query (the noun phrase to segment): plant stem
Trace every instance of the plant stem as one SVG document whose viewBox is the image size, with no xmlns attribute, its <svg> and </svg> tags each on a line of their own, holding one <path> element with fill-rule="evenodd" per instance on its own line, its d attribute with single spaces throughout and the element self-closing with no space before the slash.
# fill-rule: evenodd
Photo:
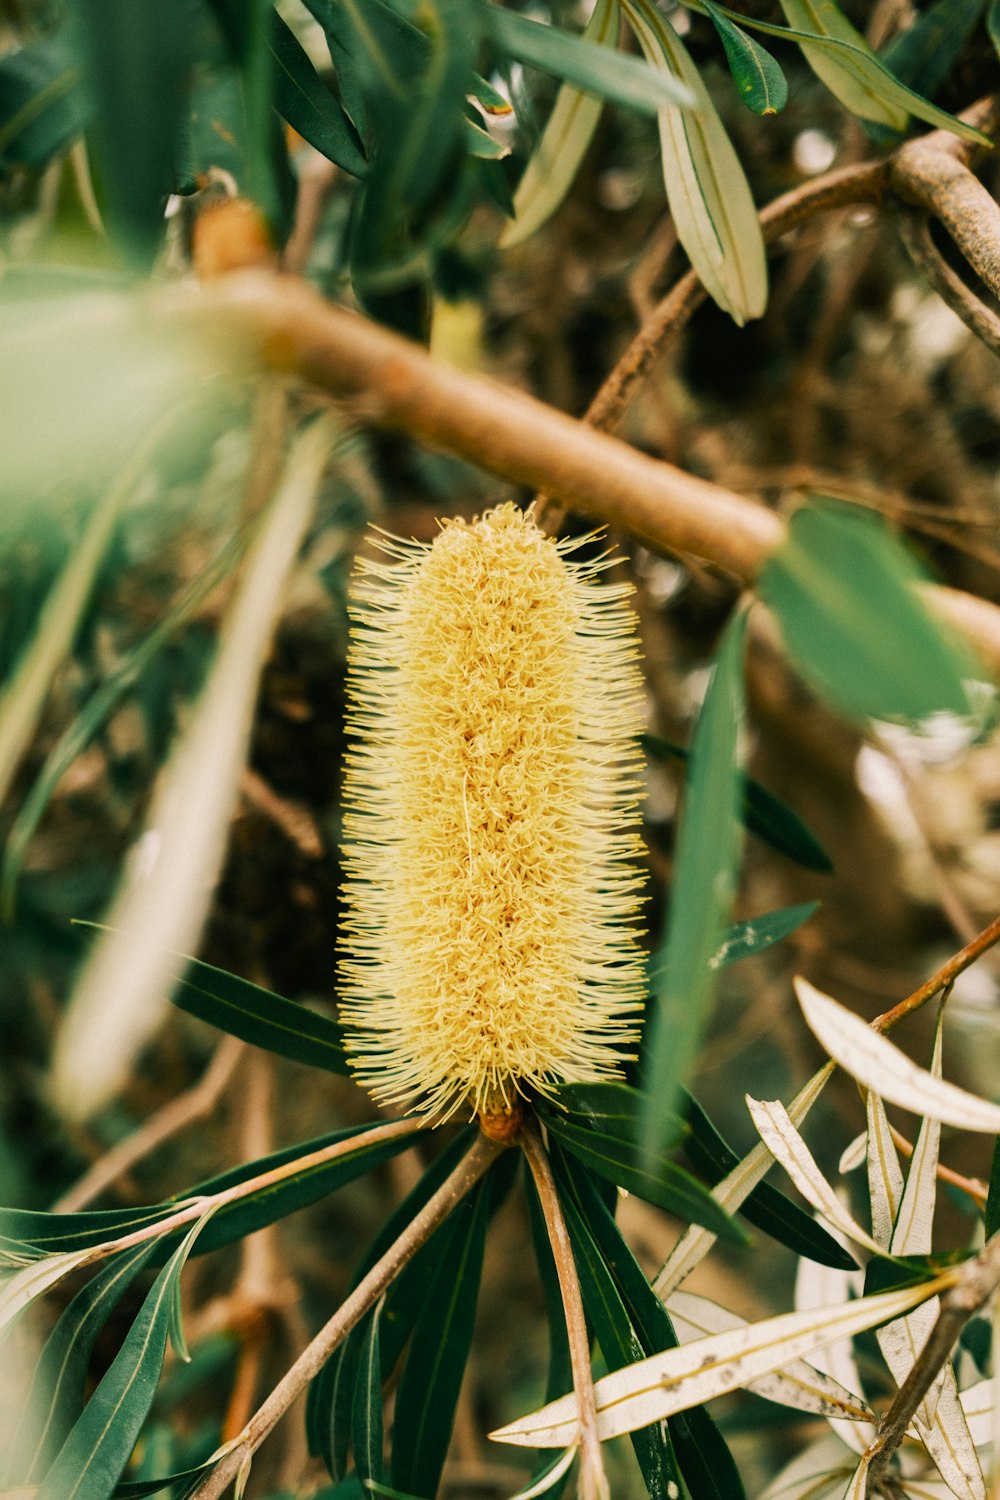
<svg viewBox="0 0 1000 1500">
<path fill-rule="evenodd" d="M 317 1334 L 245 1426 L 244 1431 L 194 1493 L 191 1500 L 218 1500 L 304 1387 L 312 1380 L 337 1346 L 375 1304 L 391 1282 L 489 1168 L 503 1148 L 480 1134 L 463 1159 L 392 1245 Z"/>
<path fill-rule="evenodd" d="M 900 1021 L 920 1008 L 942 990 L 951 985 L 960 974 L 987 951 L 1000 941 L 1000 915 L 973 939 L 949 959 L 923 984 L 910 995 L 889 1010 L 874 1018 L 871 1024 L 873 1029 L 881 1033 L 888 1031 Z"/>
<path fill-rule="evenodd" d="M 581 1462 L 580 1481 L 580 1500 L 609 1500 L 609 1491 L 604 1471 L 597 1425 L 597 1413 L 588 1336 L 580 1286 L 569 1235 L 551 1168 L 536 1122 L 529 1117 L 522 1131 L 519 1142 L 528 1162 L 538 1196 L 557 1272 L 565 1317 L 573 1381 L 579 1409 Z"/>
</svg>

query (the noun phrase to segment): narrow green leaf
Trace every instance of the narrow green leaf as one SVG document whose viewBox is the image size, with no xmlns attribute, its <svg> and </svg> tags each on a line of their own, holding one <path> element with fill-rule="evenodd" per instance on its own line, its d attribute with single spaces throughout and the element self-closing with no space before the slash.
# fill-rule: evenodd
<svg viewBox="0 0 1000 1500">
<path fill-rule="evenodd" d="M 363 136 L 369 152 L 379 139 L 379 99 L 405 100 L 408 82 L 423 75 L 431 48 L 429 37 L 382 0 L 323 0 L 306 0 L 308 9 L 323 28 L 337 72 L 339 87 L 347 110 Z"/>
<path fill-rule="evenodd" d="M 311 145 L 323 155 L 352 175 L 363 176 L 367 169 L 364 153 L 351 121 L 315 71 L 311 61 L 291 29 L 276 11 L 272 13 L 271 34 L 267 42 L 274 62 L 274 100 L 279 113 Z"/>
<path fill-rule="evenodd" d="M 121 1476 L 152 1403 L 163 1360 L 177 1281 L 191 1250 L 206 1221 L 204 1217 L 191 1228 L 157 1278 L 115 1360 L 66 1439 L 38 1491 L 36 1500 L 106 1500 Z"/>
<path fill-rule="evenodd" d="M 590 1232 L 590 1226 L 570 1195 L 560 1194 L 578 1273 L 585 1310 L 592 1323 L 609 1369 L 622 1368 L 641 1358 L 644 1352 L 612 1277 Z M 651 1500 L 666 1500 L 680 1491 L 680 1477 L 665 1424 L 658 1423 L 631 1434 L 636 1456 Z"/>
<path fill-rule="evenodd" d="M 445 1227 L 446 1243 L 433 1280 L 426 1287 L 426 1303 L 415 1327 L 399 1387 L 392 1447 L 393 1483 L 411 1495 L 435 1499 L 448 1447 L 460 1388 L 471 1345 L 490 1205 L 489 1183 L 485 1180 L 462 1202 Z"/>
<path fill-rule="evenodd" d="M 559 1086 L 554 1097 L 554 1104 L 565 1112 L 558 1116 L 546 1103 L 541 1106 L 541 1110 L 554 1129 L 558 1129 L 562 1119 L 569 1125 L 585 1125 L 601 1134 L 614 1136 L 630 1142 L 634 1146 L 639 1136 L 643 1112 L 648 1104 L 641 1091 L 622 1082 L 567 1083 Z M 678 1115 L 667 1121 L 667 1136 L 674 1142 L 681 1140 L 688 1130 L 684 1119 Z"/>
<path fill-rule="evenodd" d="M 149 267 L 163 239 L 165 198 L 175 188 L 175 168 L 180 151 L 199 16 L 194 0 L 182 0 L 172 7 L 169 25 L 165 25 L 160 0 L 77 0 L 74 10 L 88 84 L 96 105 L 93 137 L 105 199 L 105 218 L 129 255 L 142 267 Z"/>
<path fill-rule="evenodd" d="M 831 873 L 834 865 L 820 842 L 807 826 L 787 804 L 754 779 L 744 778 L 741 818 L 746 829 L 805 868 L 823 873 Z M 660 761 L 676 760 L 689 765 L 689 750 L 650 734 L 642 734 L 640 740 L 647 752 Z"/>
<path fill-rule="evenodd" d="M 986 17 L 986 23 L 989 36 L 996 50 L 1000 53 L 1000 0 L 990 0 L 989 8 Z"/>
<path fill-rule="evenodd" d="M 930 616 L 914 587 L 920 576 L 912 557 L 879 518 L 827 504 L 805 506 L 791 517 L 787 540 L 766 562 L 759 581 L 760 594 L 777 615 L 787 649 L 804 676 L 840 710 L 857 718 L 869 717 L 917 723 L 940 711 L 967 717 L 971 710 L 962 679 L 973 670 L 941 626 Z"/>
<path fill-rule="evenodd" d="M 643 1133 L 644 1151 L 652 1156 L 663 1138 L 663 1120 L 673 1107 L 692 1064 L 714 987 L 711 959 L 718 949 L 733 890 L 739 846 L 738 806 L 742 778 L 738 760 L 738 736 L 743 714 L 742 662 L 746 617 L 742 610 L 728 626 L 696 728 L 692 748 L 692 761 L 681 822 L 668 928 L 657 967 L 665 977 L 651 1020 L 646 1082 L 648 1102 Z"/>
<path fill-rule="evenodd" d="M 773 115 L 779 113 L 786 105 L 788 94 L 787 82 L 778 63 L 764 48 L 726 16 L 723 10 L 711 0 L 702 1 L 723 44 L 730 70 L 744 103 L 754 112 L 761 115 Z"/>
<path fill-rule="evenodd" d="M 595 132 L 603 107 L 602 99 L 564 82 L 560 88 L 546 126 L 518 184 L 514 200 L 515 218 L 504 229 L 499 242 L 501 250 L 526 239 L 544 224 L 566 197 Z M 583 39 L 591 44 L 612 48 L 617 45 L 620 27 L 620 0 L 598 0 L 583 33 Z"/>
<path fill-rule="evenodd" d="M 583 1220 L 603 1262 L 615 1281 L 644 1355 L 651 1355 L 679 1345 L 668 1311 L 653 1290 L 620 1231 L 611 1212 L 584 1170 L 561 1152 L 553 1164 L 578 1205 Z M 724 1439 L 704 1407 L 696 1407 L 668 1418 L 667 1424 L 673 1450 L 690 1494 L 702 1500 L 742 1500 L 744 1493 L 741 1478 Z"/>
<path fill-rule="evenodd" d="M 384 1419 L 382 1395 L 382 1365 L 379 1334 L 381 1312 L 385 1301 L 380 1301 L 366 1321 L 365 1333 L 360 1348 L 354 1387 L 351 1431 L 355 1468 L 363 1484 L 381 1480 L 383 1465 Z"/>
<path fill-rule="evenodd" d="M 742 1203 L 739 1210 L 752 1224 L 801 1256 L 840 1270 L 856 1270 L 856 1262 L 821 1225 L 798 1205 L 769 1184 L 760 1182 Z M 691 1130 L 685 1142 L 685 1149 L 694 1166 L 713 1184 L 722 1180 L 740 1163 L 740 1157 L 728 1144 L 697 1101 L 689 1093 L 686 1097 L 685 1117 Z"/>
<path fill-rule="evenodd" d="M 998 1136 L 995 1145 L 992 1163 L 987 1202 L 985 1213 L 985 1235 L 988 1240 L 1000 1229 L 1000 1136 Z"/>
<path fill-rule="evenodd" d="M 936 0 L 914 16 L 910 25 L 893 37 L 880 59 L 886 68 L 904 84 L 929 97 L 935 94 L 949 76 L 983 10 L 984 0 Z"/>
<path fill-rule="evenodd" d="M 784 908 L 736 923 L 728 929 L 710 963 L 711 968 L 721 968 L 768 950 L 800 927 L 819 910 L 820 904 L 817 900 Z"/>
<path fill-rule="evenodd" d="M 768 284 L 766 255 L 758 214 L 743 168 L 696 66 L 674 29 L 651 0 L 625 0 L 624 7 L 645 56 L 665 76 L 681 80 L 694 96 L 697 107 L 688 113 L 667 105 L 658 111 L 665 190 L 679 239 L 710 296 L 740 325 L 764 314 Z"/>
<path fill-rule="evenodd" d="M 546 1123 L 566 1149 L 605 1179 L 687 1221 L 704 1225 L 731 1243 L 746 1243 L 746 1234 L 715 1200 L 707 1188 L 685 1170 L 662 1155 L 642 1156 L 633 1141 L 570 1124 L 552 1111 L 545 1114 Z"/>
<path fill-rule="evenodd" d="M 540 23 L 492 5 L 488 7 L 488 30 L 495 47 L 508 55 L 561 78 L 590 93 L 636 110 L 653 113 L 667 105 L 682 108 L 693 107 L 696 96 L 688 80 L 681 80 L 656 70 L 638 59 L 625 56 L 553 26 Z"/>
<path fill-rule="evenodd" d="M 0 164 L 7 168 L 20 167 L 38 170 L 85 128 L 92 114 L 92 106 L 84 87 L 79 62 L 67 36 L 58 34 L 8 52 L 0 61 Z"/>
<path fill-rule="evenodd" d="M 151 1244 L 137 1247 L 113 1257 L 69 1303 L 43 1347 L 24 1404 L 22 1417 L 8 1453 L 6 1483 L 13 1486 L 37 1484 L 55 1457 L 84 1407 L 87 1368 L 95 1340 L 120 1298 L 156 1248 Z"/>
<path fill-rule="evenodd" d="M 274 118 L 273 112 L 276 77 L 283 76 L 283 68 L 275 56 L 271 0 L 210 0 L 239 72 L 241 115 L 239 131 L 243 170 L 239 177 L 241 188 L 263 211 L 272 224 L 278 223 L 280 216 L 280 196 L 271 148 Z"/>
</svg>

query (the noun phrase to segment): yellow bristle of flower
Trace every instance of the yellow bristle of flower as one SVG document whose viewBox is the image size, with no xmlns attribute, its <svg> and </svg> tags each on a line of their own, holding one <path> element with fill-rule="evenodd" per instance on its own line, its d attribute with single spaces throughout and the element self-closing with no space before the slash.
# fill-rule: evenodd
<svg viewBox="0 0 1000 1500">
<path fill-rule="evenodd" d="M 617 1075 L 637 1036 L 644 986 L 644 962 L 634 924 L 643 882 L 637 867 L 643 696 L 629 586 L 600 586 L 595 577 L 612 563 L 566 561 L 577 542 L 554 542 L 514 506 L 506 503 L 473 522 L 447 522 L 431 546 L 384 537 L 377 543 L 390 562 L 360 561 L 353 590 L 348 729 L 357 740 L 348 757 L 344 791 L 345 932 L 340 969 L 341 1007 L 354 1074 L 377 1100 L 442 1118 L 464 1107 L 476 1114 L 505 1110 L 527 1091 Z"/>
</svg>

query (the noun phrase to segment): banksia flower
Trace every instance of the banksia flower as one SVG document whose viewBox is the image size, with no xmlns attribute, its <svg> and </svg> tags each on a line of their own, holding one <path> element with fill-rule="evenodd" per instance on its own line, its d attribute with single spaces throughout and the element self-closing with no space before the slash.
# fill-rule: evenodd
<svg viewBox="0 0 1000 1500">
<path fill-rule="evenodd" d="M 633 923 L 640 900 L 637 735 L 642 726 L 642 693 L 628 586 L 600 587 L 595 578 L 610 564 L 567 561 L 578 542 L 554 542 L 514 506 L 506 503 L 473 522 L 447 522 L 432 545 L 381 538 L 385 562 L 360 561 L 353 595 L 349 730 L 358 740 L 348 755 L 345 784 L 345 933 L 340 968 L 341 1009 L 355 1075 L 377 1100 L 444 1117 L 464 1107 L 479 1115 L 505 1114 L 524 1092 L 616 1075 L 636 1038 L 643 991 L 643 960 Z"/>
</svg>

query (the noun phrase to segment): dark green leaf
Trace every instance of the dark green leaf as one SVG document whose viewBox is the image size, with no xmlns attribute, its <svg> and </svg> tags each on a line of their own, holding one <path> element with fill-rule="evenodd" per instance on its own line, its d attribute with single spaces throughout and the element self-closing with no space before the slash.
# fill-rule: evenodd
<svg viewBox="0 0 1000 1500">
<path fill-rule="evenodd" d="M 588 1126 L 602 1134 L 615 1136 L 635 1144 L 638 1138 L 645 1101 L 640 1090 L 620 1082 L 561 1084 L 554 1095 L 554 1104 L 572 1118 L 567 1123 Z M 687 1127 L 682 1117 L 676 1116 L 668 1123 L 670 1140 L 679 1141 L 686 1133 Z M 559 1128 L 559 1121 L 554 1119 L 549 1122 L 555 1129 Z"/>
<path fill-rule="evenodd" d="M 741 610 L 728 625 L 695 731 L 680 827 L 667 933 L 656 966 L 664 979 L 648 1024 L 646 1107 L 643 1130 L 643 1152 L 652 1158 L 666 1134 L 666 1122 L 692 1064 L 716 983 L 710 962 L 719 945 L 732 898 L 739 847 L 738 811 L 742 780 L 738 759 L 738 740 L 743 714 L 743 655 L 747 613 Z"/>
<path fill-rule="evenodd" d="M 43 1347 L 24 1406 L 24 1416 L 10 1448 L 6 1482 L 13 1486 L 37 1484 L 55 1457 L 84 1407 L 87 1368 L 95 1339 L 137 1273 L 150 1257 L 154 1246 L 149 1243 L 121 1253 L 108 1262 L 70 1302 Z"/>
<path fill-rule="evenodd" d="M 991 1170 L 987 1203 L 985 1213 L 985 1234 L 987 1239 L 991 1238 L 1000 1228 L 1000 1137 L 998 1137 L 995 1146 Z"/>
<path fill-rule="evenodd" d="M 623 1237 L 610 1210 L 585 1172 L 563 1153 L 555 1153 L 554 1166 L 569 1196 L 574 1196 L 588 1230 L 607 1269 L 613 1277 L 645 1357 L 677 1346 L 678 1341 L 668 1312 L 650 1285 Z M 726 1442 L 703 1406 L 676 1414 L 666 1422 L 675 1455 L 691 1495 L 701 1500 L 742 1500 L 743 1486 Z"/>
<path fill-rule="evenodd" d="M 462 1202 L 445 1227 L 445 1246 L 433 1280 L 427 1284 L 425 1305 L 415 1327 L 399 1387 L 392 1450 L 393 1483 L 410 1494 L 435 1500 L 448 1447 L 459 1393 L 472 1338 L 490 1204 L 489 1183 L 484 1181 Z"/>
<path fill-rule="evenodd" d="M 177 1281 L 197 1236 L 205 1223 L 204 1218 L 190 1229 L 157 1278 L 112 1365 L 66 1439 L 38 1491 L 36 1500 L 107 1500 L 121 1476 L 152 1403 L 163 1360 Z"/>
<path fill-rule="evenodd" d="M 946 1270 L 963 1263 L 976 1252 L 966 1249 L 959 1249 L 949 1252 L 940 1252 L 924 1255 L 900 1257 L 872 1256 L 865 1267 L 864 1296 L 917 1286 L 934 1279 Z"/>
<path fill-rule="evenodd" d="M 277 77 L 285 75 L 272 32 L 272 0 L 210 0 L 239 72 L 242 113 L 237 133 L 243 168 L 238 178 L 242 191 L 260 206 L 271 223 L 277 224 L 281 216 L 281 194 L 275 171 L 275 156 L 272 150 L 274 93 Z"/>
<path fill-rule="evenodd" d="M 736 923 L 728 929 L 710 963 L 712 968 L 721 968 L 768 950 L 796 930 L 814 915 L 821 905 L 817 900 L 784 908 Z"/>
<path fill-rule="evenodd" d="M 772 115 L 781 111 L 787 102 L 788 90 L 784 74 L 776 61 L 765 49 L 738 26 L 711 0 L 702 0 L 723 44 L 730 70 L 744 103 L 758 115 Z"/>
<path fill-rule="evenodd" d="M 312 146 L 328 159 L 354 176 L 363 176 L 367 167 L 362 147 L 350 119 L 317 74 L 309 58 L 288 25 L 274 11 L 269 45 L 274 61 L 274 101 L 279 113 Z"/>
<path fill-rule="evenodd" d="M 87 126 L 92 112 L 77 58 L 67 39 L 60 35 L 35 42 L 7 53 L 0 61 L 0 163 L 5 167 L 41 168 Z"/>
<path fill-rule="evenodd" d="M 405 99 L 409 81 L 424 74 L 431 49 L 430 38 L 381 0 L 344 0 L 306 0 L 307 6 L 324 30 L 336 68 L 341 94 L 349 114 L 363 134 L 368 151 L 378 142 L 380 105 L 387 97 L 400 101 Z"/>
<path fill-rule="evenodd" d="M 741 817 L 746 829 L 761 838 L 777 851 L 784 854 L 805 868 L 824 873 L 833 872 L 832 861 L 815 836 L 791 808 L 755 780 L 744 777 Z M 648 734 L 639 737 L 646 751 L 660 761 L 676 760 L 686 765 L 689 761 L 689 750 Z"/>
<path fill-rule="evenodd" d="M 909 26 L 897 33 L 881 55 L 881 62 L 902 82 L 927 97 L 933 97 L 944 83 L 965 46 L 983 8 L 984 0 L 936 0 L 917 15 Z"/>
<path fill-rule="evenodd" d="M 352 1422 L 352 1445 L 356 1470 L 363 1483 L 370 1481 L 378 1482 L 382 1478 L 383 1460 L 384 1420 L 382 1394 L 382 1365 L 379 1336 L 381 1311 L 384 1304 L 380 1302 L 366 1321 L 366 1328 L 359 1352 L 353 1399 Z"/>
<path fill-rule="evenodd" d="M 777 616 L 786 647 L 805 678 L 842 711 L 853 717 L 920 722 L 939 712 L 968 716 L 970 709 L 962 678 L 971 675 L 970 664 L 925 608 L 915 589 L 920 574 L 911 556 L 879 518 L 827 504 L 805 506 L 792 516 L 786 541 L 767 561 L 758 580 L 761 595 Z"/>
<path fill-rule="evenodd" d="M 560 1194 L 580 1283 L 584 1306 L 610 1370 L 622 1368 L 644 1357 L 646 1352 L 636 1334 L 612 1277 L 591 1234 L 589 1223 L 569 1194 Z M 634 1448 L 651 1500 L 664 1500 L 678 1492 L 680 1479 L 665 1423 L 659 1422 L 631 1434 Z"/>
<path fill-rule="evenodd" d="M 490 39 L 501 52 L 556 76 L 588 92 L 636 110 L 653 113 L 667 105 L 689 106 L 695 101 L 685 86 L 662 70 L 656 70 L 643 61 L 590 42 L 553 25 L 540 23 L 492 5 L 487 8 Z"/>
<path fill-rule="evenodd" d="M 634 1142 L 571 1124 L 552 1111 L 545 1113 L 546 1123 L 564 1147 L 605 1179 L 687 1221 L 701 1224 L 731 1243 L 746 1243 L 746 1234 L 710 1194 L 709 1190 L 689 1173 L 662 1155 L 655 1156 L 650 1164 L 642 1159 Z"/>
<path fill-rule="evenodd" d="M 175 170 L 187 103 L 194 44 L 199 18 L 196 0 L 178 0 L 171 8 L 169 24 L 165 24 L 161 0 L 78 0 L 74 8 L 81 54 L 96 107 L 93 135 L 106 204 L 106 218 L 128 253 L 142 266 L 149 266 L 162 241 L 164 203 L 175 184 Z"/>
<path fill-rule="evenodd" d="M 841 1270 L 856 1270 L 854 1258 L 802 1208 L 769 1184 L 761 1182 L 741 1205 L 740 1211 L 751 1223 L 801 1256 Z M 739 1164 L 740 1158 L 725 1140 L 697 1101 L 687 1094 L 684 1114 L 691 1131 L 685 1142 L 685 1149 L 692 1162 L 713 1184 L 721 1180 Z"/>
</svg>

